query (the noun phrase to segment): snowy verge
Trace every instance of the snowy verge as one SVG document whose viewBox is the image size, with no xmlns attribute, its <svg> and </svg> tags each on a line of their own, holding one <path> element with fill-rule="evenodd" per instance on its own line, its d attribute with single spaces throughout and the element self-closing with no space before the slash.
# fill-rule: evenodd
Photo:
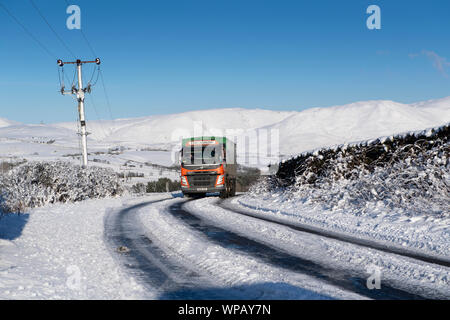
<svg viewBox="0 0 450 320">
<path fill-rule="evenodd" d="M 276 248 L 292 255 L 300 257 L 319 264 L 327 269 L 333 270 L 337 273 L 345 272 L 364 278 L 368 277 L 367 270 L 375 266 L 381 271 L 382 285 L 389 283 L 391 286 L 429 298 L 440 299 L 450 298 L 450 268 L 436 265 L 412 259 L 381 251 L 322 237 L 317 235 L 296 231 L 277 224 L 242 215 L 217 206 L 218 198 L 207 198 L 187 203 L 185 209 L 197 216 L 216 225 Z"/>
<path fill-rule="evenodd" d="M 114 257 L 115 253 L 104 243 L 104 215 L 113 208 L 148 200 L 159 199 L 168 195 L 158 195 L 137 198 L 129 197 L 88 200 L 78 203 L 56 204 L 34 209 L 25 214 L 9 214 L 0 219 L 0 299 L 144 299 L 153 297 L 141 285 L 123 271 Z"/>
<path fill-rule="evenodd" d="M 253 186 L 250 192 L 232 201 L 236 205 L 263 214 L 293 221 L 313 228 L 380 243 L 389 246 L 417 252 L 450 261 L 450 157 L 450 124 L 441 127 L 368 141 L 350 146 L 344 145 L 303 154 L 281 163 L 276 176 L 268 178 Z"/>
<path fill-rule="evenodd" d="M 344 210 L 335 211 L 331 210 L 326 210 L 322 207 L 291 200 L 281 193 L 274 193 L 269 195 L 256 197 L 247 194 L 234 199 L 230 203 L 242 209 L 251 211 L 259 215 L 274 217 L 283 221 L 297 223 L 327 232 L 332 232 L 365 240 L 374 241 L 383 245 L 406 249 L 450 261 L 450 218 L 430 216 L 426 215 L 411 217 L 396 215 L 374 208 L 372 214 L 365 216 L 350 214 Z"/>
</svg>

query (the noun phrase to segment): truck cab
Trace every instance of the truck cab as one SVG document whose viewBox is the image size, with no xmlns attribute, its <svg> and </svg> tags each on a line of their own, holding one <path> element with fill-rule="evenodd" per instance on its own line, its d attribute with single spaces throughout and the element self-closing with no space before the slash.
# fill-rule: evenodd
<svg viewBox="0 0 450 320">
<path fill-rule="evenodd" d="M 183 139 L 182 143 L 181 158 L 181 188 L 184 196 L 203 196 L 207 193 L 219 193 L 221 198 L 225 198 L 230 196 L 234 196 L 236 191 L 236 147 L 235 143 L 225 137 L 210 137 L 195 137 Z"/>
</svg>

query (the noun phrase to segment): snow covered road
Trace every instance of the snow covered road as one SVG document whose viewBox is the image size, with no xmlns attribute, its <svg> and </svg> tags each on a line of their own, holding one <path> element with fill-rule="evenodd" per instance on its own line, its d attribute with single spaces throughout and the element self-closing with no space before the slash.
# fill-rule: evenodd
<svg viewBox="0 0 450 320">
<path fill-rule="evenodd" d="M 0 299 L 248 299 L 450 299 L 449 267 L 305 231 L 300 231 L 281 224 L 242 214 L 245 209 L 234 199 L 223 201 L 216 197 L 187 200 L 176 194 L 160 194 L 137 198 L 129 197 L 101 200 L 92 200 L 72 205 L 54 205 L 34 210 L 28 215 L 6 217 L 0 220 Z M 367 289 L 367 278 L 379 275 L 381 289 Z"/>
<path fill-rule="evenodd" d="M 450 296 L 447 277 L 448 267 L 413 259 L 388 252 L 312 234 L 293 230 L 284 226 L 249 217 L 223 208 L 219 199 L 214 197 L 195 200 L 176 199 L 154 202 L 135 208 L 144 227 L 141 232 L 153 247 L 153 257 L 160 252 L 164 252 L 164 270 L 159 270 L 166 276 L 166 282 L 160 288 L 161 298 L 273 298 L 356 298 L 395 299 L 446 298 Z M 382 271 L 382 289 L 369 290 L 366 285 L 368 270 L 374 266 Z M 290 288 L 275 289 L 281 284 L 288 284 Z M 307 289 L 307 294 L 303 291 L 294 288 Z M 313 296 L 313 292 L 322 296 Z M 139 224 L 135 222 L 127 225 Z"/>
<path fill-rule="evenodd" d="M 160 299 L 300 299 L 364 298 L 349 291 L 345 291 L 308 276 L 287 270 L 259 261 L 247 252 L 241 253 L 235 249 L 247 244 L 222 237 L 225 245 L 217 241 L 211 241 L 201 232 L 179 220 L 181 216 L 187 215 L 180 206 L 186 203 L 186 199 L 177 198 L 164 201 L 151 202 L 117 211 L 110 220 L 115 221 L 108 231 L 116 241 L 113 246 L 130 244 L 130 252 L 123 255 L 122 263 L 130 269 L 139 268 L 138 277 L 149 287 L 158 291 Z M 137 215 L 131 218 L 141 220 L 144 228 L 136 228 L 136 221 L 132 223 L 123 216 L 128 214 Z M 136 238 L 144 239 L 147 244 L 132 242 Z M 214 233 L 218 231 L 211 227 L 205 232 Z M 142 263 L 139 257 L 145 257 L 147 261 Z M 149 271 L 153 274 L 149 277 L 145 275 Z M 155 280 L 155 274 L 160 274 L 159 278 Z M 123 236 L 123 228 L 128 229 Z"/>
</svg>

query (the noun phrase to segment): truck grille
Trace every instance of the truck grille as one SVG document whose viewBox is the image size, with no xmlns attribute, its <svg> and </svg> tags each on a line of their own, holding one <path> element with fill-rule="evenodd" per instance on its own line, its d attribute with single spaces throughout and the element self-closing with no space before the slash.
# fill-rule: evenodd
<svg viewBox="0 0 450 320">
<path fill-rule="evenodd" d="M 214 187 L 215 185 L 217 175 L 190 175 L 192 176 L 187 176 L 189 185 L 192 187 Z"/>
</svg>

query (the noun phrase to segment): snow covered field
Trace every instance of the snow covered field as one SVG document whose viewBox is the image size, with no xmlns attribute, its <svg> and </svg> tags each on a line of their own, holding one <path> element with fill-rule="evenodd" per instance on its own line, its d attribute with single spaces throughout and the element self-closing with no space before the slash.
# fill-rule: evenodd
<svg viewBox="0 0 450 320">
<path fill-rule="evenodd" d="M 273 223 L 245 216 L 221 206 L 219 198 L 215 197 L 187 201 L 178 194 L 157 194 L 143 197 L 125 197 L 86 201 L 74 204 L 48 205 L 21 215 L 8 215 L 2 218 L 0 225 L 0 299 L 169 299 L 175 296 L 184 298 L 195 297 L 209 298 L 222 297 L 242 299 L 357 299 L 392 297 L 423 297 L 439 299 L 450 297 L 449 268 L 390 253 L 287 228 Z M 169 279 L 157 285 L 147 282 L 141 274 L 149 271 L 128 259 L 142 251 L 148 261 L 155 261 L 145 242 L 164 253 L 165 262 L 147 276 L 157 277 L 159 272 L 165 273 Z M 127 236 L 137 239 L 136 246 L 126 247 L 122 253 L 108 240 L 111 233 L 129 227 L 134 231 Z M 365 282 L 373 267 L 380 268 L 382 292 L 365 290 Z M 112 224 L 109 218 L 126 211 L 132 219 L 120 221 L 118 225 Z M 244 210 L 238 198 L 224 202 L 228 206 Z M 219 240 L 222 232 L 226 237 L 231 236 L 250 240 Z M 189 213 L 198 218 L 191 223 L 184 219 Z M 225 231 L 218 231 L 208 225 L 215 226 Z M 179 212 L 178 205 L 187 212 Z M 142 236 L 146 237 L 143 242 L 138 239 Z M 116 238 L 120 242 L 126 238 Z"/>
<path fill-rule="evenodd" d="M 80 203 L 50 205 L 32 210 L 27 214 L 3 216 L 0 221 L 0 299 L 132 299 L 153 298 L 152 293 L 147 291 L 123 270 L 116 261 L 111 251 L 104 242 L 104 219 L 106 211 L 141 200 L 128 197 L 97 200 L 88 200 Z M 152 199 L 164 197 L 156 194 Z"/>
<path fill-rule="evenodd" d="M 180 149 L 181 138 L 196 135 L 226 135 L 238 141 L 238 163 L 263 169 L 269 164 L 278 162 L 279 157 L 286 158 L 312 149 L 375 138 L 405 132 L 440 126 L 450 121 L 450 97 L 441 99 L 409 104 L 404 104 L 391 101 L 365 101 L 339 106 L 307 109 L 303 111 L 276 111 L 257 109 L 220 109 L 201 111 L 193 111 L 177 114 L 162 115 L 131 119 L 101 120 L 88 121 L 87 129 L 91 133 L 88 137 L 89 157 L 90 161 L 97 159 L 96 165 L 115 168 L 117 170 L 133 170 L 144 172 L 152 181 L 160 176 L 176 177 L 168 170 L 162 173 L 143 164 L 147 162 L 165 166 L 175 165 L 175 152 Z M 30 160 L 48 160 L 63 159 L 79 163 L 75 156 L 79 153 L 79 146 L 76 122 L 49 124 L 21 124 L 1 118 L 0 125 L 0 160 L 23 158 Z M 132 159 L 134 168 L 125 167 L 124 163 Z M 251 139 L 249 144 L 243 143 L 245 137 Z M 267 135 L 274 138 L 268 139 Z"/>
</svg>

